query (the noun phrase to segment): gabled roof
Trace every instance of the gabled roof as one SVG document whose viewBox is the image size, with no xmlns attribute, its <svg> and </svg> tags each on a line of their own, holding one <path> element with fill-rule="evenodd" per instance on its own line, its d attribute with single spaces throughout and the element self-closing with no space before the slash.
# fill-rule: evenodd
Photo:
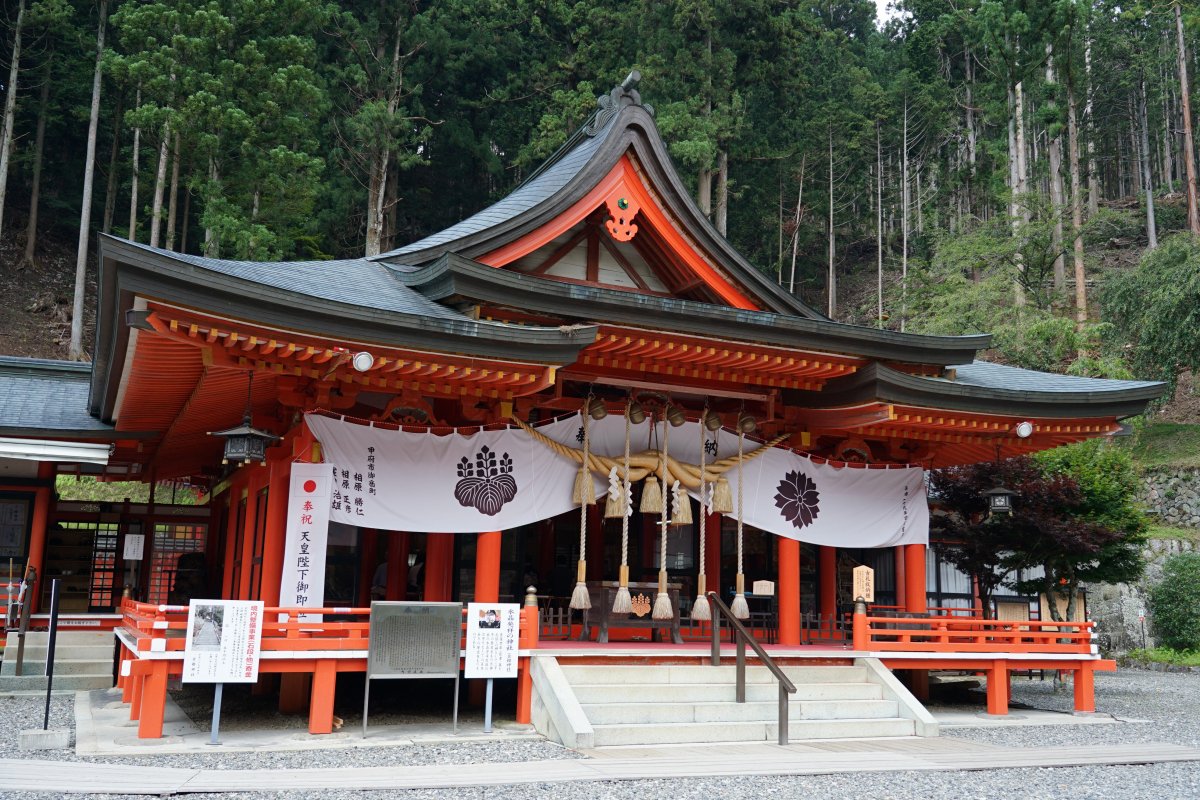
<svg viewBox="0 0 1200 800">
<path fill-rule="evenodd" d="M 484 261 L 487 255 L 550 223 L 589 194 L 629 153 L 672 220 L 725 278 L 741 288 L 766 310 L 813 319 L 827 318 L 789 294 L 744 259 L 714 227 L 696 205 L 679 176 L 655 124 L 651 107 L 642 104 L 637 90 L 623 85 L 599 99 L 600 110 L 554 156 L 510 195 L 449 228 L 401 248 L 373 257 L 390 265 L 399 272 L 409 272 L 449 252 Z"/>
<path fill-rule="evenodd" d="M 0 434 L 7 436 L 65 437 L 91 439 L 112 439 L 113 427 L 99 421 L 87 413 L 88 388 L 91 369 L 91 364 L 76 362 L 0 356 Z"/>
</svg>

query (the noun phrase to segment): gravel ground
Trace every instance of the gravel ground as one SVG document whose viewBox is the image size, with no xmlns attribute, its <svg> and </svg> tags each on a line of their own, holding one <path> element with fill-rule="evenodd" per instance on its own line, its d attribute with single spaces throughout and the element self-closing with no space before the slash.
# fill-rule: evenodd
<svg viewBox="0 0 1200 800">
<path fill-rule="evenodd" d="M 1200 797 L 1200 762 L 1134 766 L 939 772 L 864 773 L 823 776 L 718 778 L 565 784 L 547 784 L 471 789 L 370 792 L 323 792 L 320 797 L 332 800 L 425 800 L 521 800 L 531 797 L 547 800 L 574 798 L 625 800 L 666 797 L 683 800 L 729 796 L 800 797 L 814 795 L 833 797 L 867 796 L 884 800 L 929 800 L 933 798 L 1061 800 L 1065 797 L 1171 800 Z M 1071 726 L 1014 726 L 1002 728 L 946 730 L 944 736 L 1015 747 L 1158 742 L 1200 747 L 1200 675 L 1163 673 L 1124 669 L 1116 674 L 1097 674 L 1097 707 L 1127 722 L 1115 725 Z M 308 766 L 457 763 L 572 757 L 570 752 L 543 742 L 508 742 L 501 745 L 470 743 L 353 750 L 312 751 L 301 754 L 204 754 L 196 756 L 145 756 L 129 763 L 163 766 L 201 766 L 209 768 L 286 768 L 297 755 Z M 1055 693 L 1050 682 L 1017 680 L 1013 686 L 1013 703 L 1046 710 L 1070 710 L 1072 700 L 1070 685 Z M 0 753 L 15 756 L 15 731 L 40 716 L 41 704 L 27 700 L 0 700 Z M 311 800 L 308 792 L 232 793 L 220 796 L 232 800 Z M 71 704 L 66 698 L 54 700 L 52 725 L 69 723 Z M 8 800 L 46 800 L 48 793 L 5 793 L 0 786 L 0 796 Z M 119 797 L 114 795 L 71 795 L 82 800 Z M 54 753 L 60 760 L 82 760 L 68 753 Z M 195 800 L 205 800 L 213 795 L 194 795 Z M 121 759 L 86 759 L 117 763 Z"/>
</svg>

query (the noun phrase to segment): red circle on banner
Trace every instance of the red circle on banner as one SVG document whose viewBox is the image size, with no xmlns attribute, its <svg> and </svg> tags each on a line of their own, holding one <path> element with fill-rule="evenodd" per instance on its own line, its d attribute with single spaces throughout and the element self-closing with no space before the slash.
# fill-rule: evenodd
<svg viewBox="0 0 1200 800">
<path fill-rule="evenodd" d="M 310 493 L 314 492 L 317 486 L 315 481 L 310 479 L 303 484 L 303 488 L 305 492 Z"/>
</svg>

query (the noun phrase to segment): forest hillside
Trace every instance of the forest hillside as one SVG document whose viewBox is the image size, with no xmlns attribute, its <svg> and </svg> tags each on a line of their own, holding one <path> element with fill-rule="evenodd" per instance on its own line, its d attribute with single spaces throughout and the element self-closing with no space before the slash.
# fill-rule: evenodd
<svg viewBox="0 0 1200 800">
<path fill-rule="evenodd" d="M 996 334 L 995 361 L 1073 374 L 1168 379 L 1176 398 L 1159 417 L 1170 423 L 1199 422 L 1194 374 L 1200 374 L 1200 222 L 1196 193 L 1195 92 L 1200 65 L 1200 8 L 1177 0 L 899 0 L 883 22 L 871 0 L 800 3 L 783 0 L 590 0 L 443 0 L 439 2 L 278 0 L 5 0 L 0 30 L 0 353 L 88 359 L 97 232 L 105 232 L 173 250 L 239 259 L 318 259 L 377 254 L 440 229 L 503 197 L 587 120 L 597 99 L 635 67 L 642 75 L 641 90 L 699 207 L 751 262 L 789 291 L 839 321 L 917 332 Z"/>
</svg>

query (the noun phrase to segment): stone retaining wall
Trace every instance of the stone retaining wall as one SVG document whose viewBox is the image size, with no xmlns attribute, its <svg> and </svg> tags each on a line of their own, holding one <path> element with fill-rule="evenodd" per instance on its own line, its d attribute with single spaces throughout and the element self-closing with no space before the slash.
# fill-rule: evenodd
<svg viewBox="0 0 1200 800">
<path fill-rule="evenodd" d="M 1088 616 L 1097 622 L 1098 632 L 1107 638 L 1109 652 L 1121 654 L 1143 646 L 1143 623 L 1139 618 L 1143 611 L 1146 616 L 1144 623 L 1144 641 L 1146 647 L 1154 647 L 1157 643 L 1153 635 L 1147 595 L 1149 588 L 1161 580 L 1165 560 L 1176 553 L 1198 550 L 1196 541 L 1169 539 L 1151 539 L 1146 546 L 1146 568 L 1141 579 L 1134 584 L 1104 584 L 1088 588 Z"/>
<path fill-rule="evenodd" d="M 1156 515 L 1162 524 L 1175 527 L 1200 528 L 1200 469 L 1181 469 L 1148 471 L 1144 473 L 1142 501 L 1150 512 Z"/>
</svg>

